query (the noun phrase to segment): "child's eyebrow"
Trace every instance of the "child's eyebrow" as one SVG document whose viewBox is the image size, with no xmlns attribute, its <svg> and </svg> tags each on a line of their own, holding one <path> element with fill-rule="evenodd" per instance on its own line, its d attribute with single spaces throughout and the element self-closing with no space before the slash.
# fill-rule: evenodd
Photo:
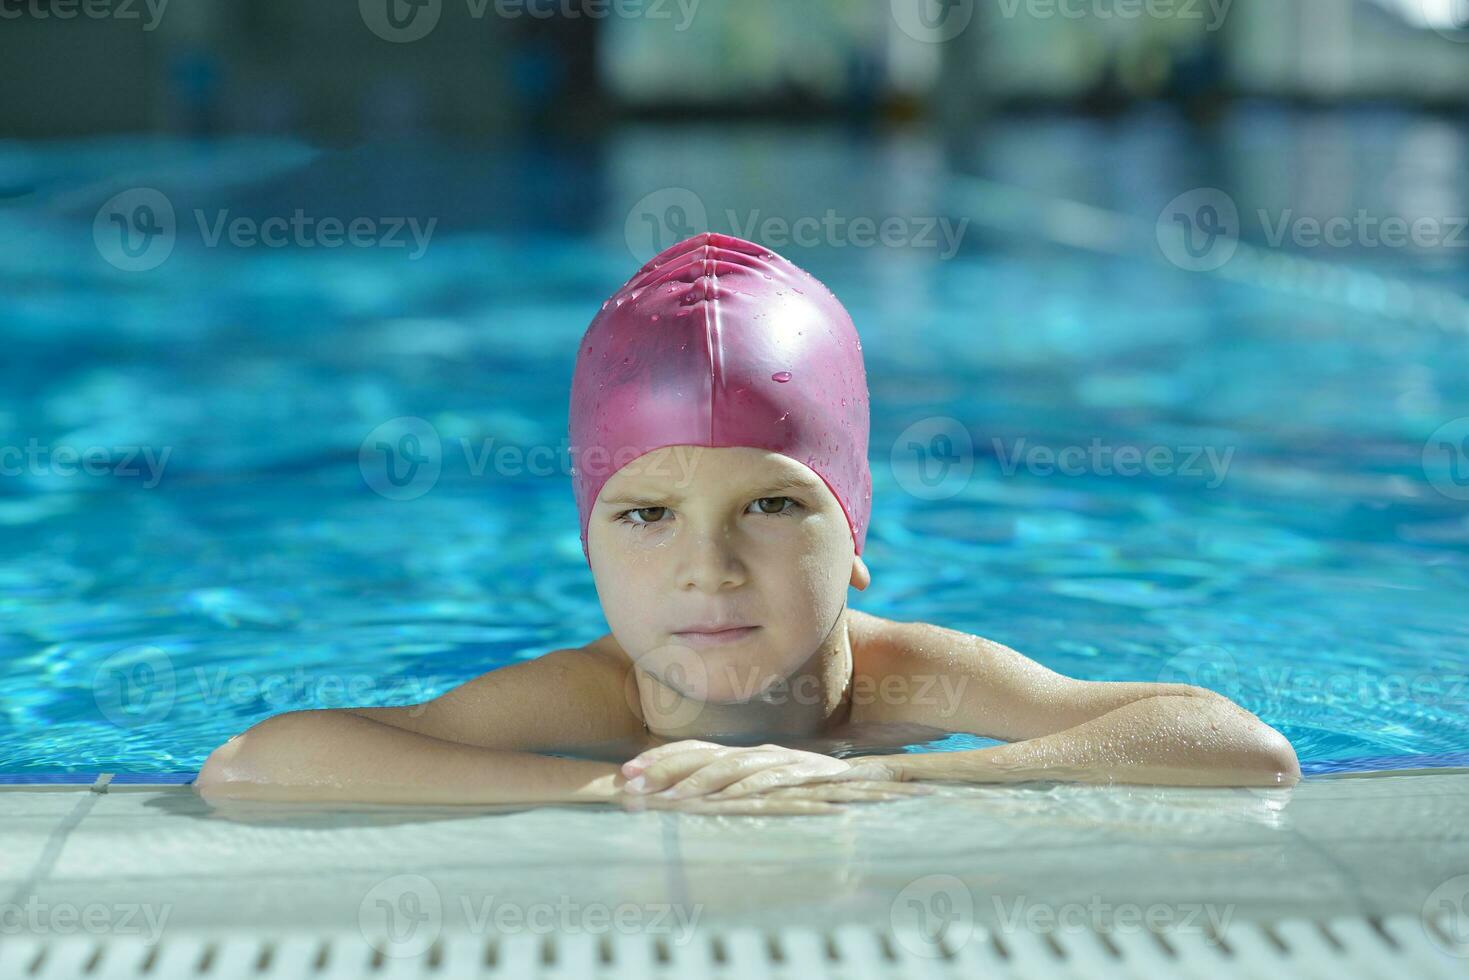
<svg viewBox="0 0 1469 980">
<path fill-rule="evenodd" d="M 646 492 L 639 493 L 629 493 L 612 498 L 603 499 L 605 504 L 610 505 L 636 507 L 656 507 L 680 503 L 684 500 L 680 494 L 670 492 L 666 495 Z M 796 491 L 815 492 L 819 487 L 807 479 L 794 477 L 763 486 L 748 489 L 742 493 L 752 499 L 778 495 L 788 491 Z"/>
</svg>

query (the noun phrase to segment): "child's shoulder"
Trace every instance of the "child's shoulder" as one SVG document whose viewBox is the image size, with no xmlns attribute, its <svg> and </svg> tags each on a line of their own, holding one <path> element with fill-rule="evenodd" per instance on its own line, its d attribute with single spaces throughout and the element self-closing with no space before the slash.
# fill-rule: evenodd
<svg viewBox="0 0 1469 980">
<path fill-rule="evenodd" d="M 848 630 L 855 668 L 868 676 L 879 679 L 886 675 L 941 672 L 954 669 L 954 649 L 969 645 L 996 646 L 993 642 L 980 637 L 921 621 L 903 621 L 884 618 L 849 608 Z"/>
<path fill-rule="evenodd" d="M 913 629 L 923 625 L 884 618 L 849 608 L 848 631 L 854 674 L 876 683 L 890 676 L 910 673 L 915 666 Z"/>
<path fill-rule="evenodd" d="M 616 671 L 620 675 L 626 674 L 633 666 L 633 661 L 630 655 L 624 650 L 611 633 L 608 633 L 576 649 L 594 668 Z"/>
<path fill-rule="evenodd" d="M 860 657 L 887 660 L 902 653 L 901 635 L 903 627 L 912 625 L 884 618 L 849 607 L 848 612 L 848 636 L 855 661 Z"/>
</svg>

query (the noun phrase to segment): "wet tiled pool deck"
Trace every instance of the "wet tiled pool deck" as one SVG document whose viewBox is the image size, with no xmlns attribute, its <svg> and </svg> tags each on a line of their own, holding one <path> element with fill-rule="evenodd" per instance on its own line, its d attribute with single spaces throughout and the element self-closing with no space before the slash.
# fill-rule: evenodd
<svg viewBox="0 0 1469 980">
<path fill-rule="evenodd" d="M 1456 907 L 1469 877 L 1469 772 L 1433 771 L 1309 779 L 1291 790 L 1094 787 L 1052 784 L 1017 787 L 944 786 L 932 797 L 853 806 L 837 816 L 721 817 L 570 806 L 518 809 L 321 809 L 279 804 L 212 809 L 189 786 L 7 787 L 0 794 L 3 902 L 22 908 L 100 907 L 110 923 L 130 906 L 151 912 L 158 929 L 356 929 L 386 902 L 437 908 L 444 931 L 537 927 L 516 917 L 546 915 L 559 924 L 617 909 L 632 917 L 664 916 L 666 928 L 862 924 L 883 928 L 898 925 L 915 897 L 947 914 L 998 930 L 1042 926 L 1057 915 L 1109 921 L 1141 909 L 1176 927 L 1191 915 L 1200 925 L 1310 917 L 1419 915 Z M 27 929 L 62 931 L 43 911 Z"/>
</svg>

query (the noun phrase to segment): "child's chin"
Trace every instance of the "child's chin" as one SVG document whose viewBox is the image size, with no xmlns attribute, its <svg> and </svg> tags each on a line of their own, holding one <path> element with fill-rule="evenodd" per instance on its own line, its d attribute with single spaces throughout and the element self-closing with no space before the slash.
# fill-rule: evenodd
<svg viewBox="0 0 1469 980">
<path fill-rule="evenodd" d="M 713 704 L 729 705 L 793 696 L 788 678 L 802 665 L 803 657 L 778 656 L 770 652 L 767 638 L 761 637 L 752 641 L 699 649 L 675 642 L 658 648 L 639 660 L 645 669 L 662 683 L 685 697 Z"/>
<path fill-rule="evenodd" d="M 794 691 L 788 677 L 797 665 L 772 664 L 746 654 L 737 658 L 732 655 L 727 662 L 718 662 L 718 658 L 706 658 L 707 678 L 702 699 L 712 704 L 775 703 L 788 700 L 800 693 Z"/>
</svg>

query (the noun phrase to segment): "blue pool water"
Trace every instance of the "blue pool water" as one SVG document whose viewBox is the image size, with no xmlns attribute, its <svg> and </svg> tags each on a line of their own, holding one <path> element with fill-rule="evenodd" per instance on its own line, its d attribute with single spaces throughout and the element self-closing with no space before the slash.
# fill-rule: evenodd
<svg viewBox="0 0 1469 980">
<path fill-rule="evenodd" d="M 184 144 L 140 139 L 0 148 L 0 445 L 9 449 L 0 493 L 0 771 L 7 773 L 190 773 L 226 737 L 280 710 L 422 700 L 492 667 L 598 637 L 606 629 L 582 555 L 563 455 L 572 347 L 603 298 L 635 269 L 646 236 L 693 192 L 717 232 L 813 215 L 971 219 L 953 255 L 923 244 L 923 220 L 897 245 L 769 243 L 828 283 L 849 306 L 863 336 L 871 389 L 874 509 L 866 556 L 875 581 L 852 605 L 891 618 L 929 621 L 995 638 L 1069 675 L 1102 680 L 1190 680 L 1223 690 L 1289 736 L 1308 771 L 1464 763 L 1469 746 L 1469 442 L 1450 424 L 1469 415 L 1469 334 L 1403 309 L 1393 283 L 1461 296 L 1469 285 L 1463 252 L 1341 248 L 1307 254 L 1358 272 L 1324 289 L 1301 283 L 1302 267 L 1238 264 L 1235 275 L 1180 270 L 1151 249 L 1061 221 L 1045 202 L 1074 201 L 1151 226 L 1169 200 L 1193 187 L 1226 187 L 1243 208 L 1396 213 L 1424 205 L 1464 215 L 1469 151 L 1461 127 L 1396 116 L 1310 117 L 1249 109 L 1201 135 L 1163 117 L 996 125 L 946 153 L 921 134 L 886 137 L 837 130 L 625 130 L 595 148 L 399 146 L 327 152 L 276 139 Z M 206 243 L 213 221 L 291 216 L 298 207 L 314 217 L 436 220 L 427 249 Z M 178 216 L 173 251 L 155 269 L 132 270 L 106 243 L 105 201 L 140 187 L 161 193 Z M 439 442 L 437 480 L 401 488 L 373 467 L 372 445 L 407 433 L 399 417 L 421 417 Z M 1120 447 L 1157 451 L 1153 472 L 1118 473 Z M 538 465 L 481 460 L 505 446 L 540 452 Z M 1069 448 L 1078 467 L 1050 473 L 1044 453 Z M 109 460 L 84 473 L 62 446 Z M 1436 429 L 1449 457 L 1424 455 Z"/>
</svg>

